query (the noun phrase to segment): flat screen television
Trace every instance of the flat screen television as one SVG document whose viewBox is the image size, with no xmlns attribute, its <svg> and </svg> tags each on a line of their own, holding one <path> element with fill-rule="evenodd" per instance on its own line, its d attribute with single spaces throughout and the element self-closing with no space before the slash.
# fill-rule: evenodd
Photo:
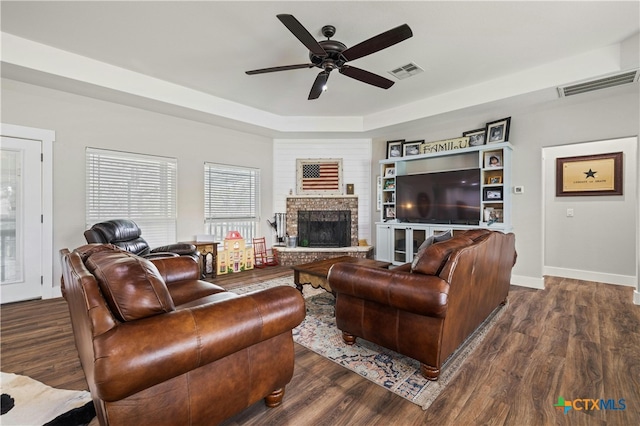
<svg viewBox="0 0 640 426">
<path fill-rule="evenodd" d="M 402 222 L 410 222 L 448 224 L 478 225 L 480 220 L 481 205 L 480 176 L 480 169 L 465 169 L 452 171 L 404 175 L 396 176 L 396 218 Z"/>
</svg>

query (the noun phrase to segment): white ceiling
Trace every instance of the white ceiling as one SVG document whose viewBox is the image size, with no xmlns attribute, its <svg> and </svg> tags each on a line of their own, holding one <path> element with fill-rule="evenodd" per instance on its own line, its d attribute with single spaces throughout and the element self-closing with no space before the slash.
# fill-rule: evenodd
<svg viewBox="0 0 640 426">
<path fill-rule="evenodd" d="M 375 119 L 391 111 L 411 111 L 431 100 L 443 104 L 451 93 L 477 99 L 475 104 L 522 93 L 509 91 L 509 84 L 529 85 L 532 90 L 565 83 L 576 76 L 587 77 L 588 72 L 552 72 L 563 66 L 579 68 L 567 58 L 581 58 L 621 42 L 640 30 L 639 1 L 524 2 L 444 1 L 284 1 L 108 2 L 18 2 L 2 1 L 1 18 L 2 32 L 194 90 L 221 101 L 232 101 L 271 116 L 286 117 L 350 117 Z M 329 89 L 317 100 L 309 101 L 306 97 L 319 70 L 315 68 L 248 76 L 243 71 L 259 68 L 308 62 L 308 51 L 275 16 L 280 13 L 293 14 L 319 41 L 321 26 L 331 24 L 337 28 L 335 39 L 350 46 L 406 22 L 413 30 L 413 38 L 350 64 L 395 80 L 387 71 L 410 62 L 419 64 L 426 72 L 398 82 L 388 90 L 379 89 L 333 72 L 329 81 Z M 408 119 L 438 113 L 437 108 L 425 108 L 424 113 L 408 114 Z M 478 96 L 482 88 L 500 87 L 495 96 Z M 592 73 L 601 73 L 604 68 L 594 67 Z"/>
</svg>

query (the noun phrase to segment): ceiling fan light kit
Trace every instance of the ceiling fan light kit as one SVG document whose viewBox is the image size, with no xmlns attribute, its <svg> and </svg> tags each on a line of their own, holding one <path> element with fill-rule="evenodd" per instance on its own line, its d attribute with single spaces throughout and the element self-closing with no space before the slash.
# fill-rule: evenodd
<svg viewBox="0 0 640 426">
<path fill-rule="evenodd" d="M 348 65 L 346 62 L 361 58 L 384 49 L 412 37 L 412 31 L 408 25 L 404 24 L 373 37 L 349 48 L 339 41 L 330 39 L 336 33 L 336 28 L 331 25 L 322 26 L 322 33 L 328 40 L 317 41 L 293 15 L 281 14 L 276 16 L 301 43 L 305 45 L 309 51 L 310 63 L 280 66 L 246 71 L 248 75 L 316 67 L 322 70 L 317 76 L 313 84 L 308 97 L 309 100 L 316 99 L 327 89 L 327 82 L 331 71 L 337 69 L 339 73 L 368 84 L 385 89 L 389 88 L 395 83 L 386 78 L 362 69 Z"/>
</svg>

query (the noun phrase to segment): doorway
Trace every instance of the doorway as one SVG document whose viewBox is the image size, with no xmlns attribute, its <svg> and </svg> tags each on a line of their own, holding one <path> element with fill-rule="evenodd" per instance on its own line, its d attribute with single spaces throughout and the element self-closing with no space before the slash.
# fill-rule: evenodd
<svg viewBox="0 0 640 426">
<path fill-rule="evenodd" d="M 2 132 L 0 147 L 0 303 L 6 303 L 52 296 L 51 245 L 51 221 L 50 198 L 44 194 L 50 187 L 44 178 L 49 170 L 44 165 L 45 152 L 50 155 L 50 149 L 45 149 L 54 138 L 33 137 L 42 132 L 54 133 L 37 129 L 24 128 L 17 126 L 2 125 Z M 45 214 L 47 218 L 45 227 Z"/>
<path fill-rule="evenodd" d="M 637 165 L 636 161 L 637 149 L 637 137 L 630 137 L 547 147 L 543 148 L 543 178 L 543 274 L 567 278 L 631 286 L 635 286 L 637 282 L 636 271 L 636 253 Z M 623 169 L 623 195 L 556 197 L 556 159 L 558 158 L 618 152 L 624 152 Z"/>
</svg>

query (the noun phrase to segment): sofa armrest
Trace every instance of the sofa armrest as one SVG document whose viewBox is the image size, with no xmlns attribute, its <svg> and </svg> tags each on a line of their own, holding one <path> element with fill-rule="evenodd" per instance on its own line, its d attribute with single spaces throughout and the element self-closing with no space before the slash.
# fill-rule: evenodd
<svg viewBox="0 0 640 426">
<path fill-rule="evenodd" d="M 98 397 L 106 401 L 115 401 L 180 375 L 291 330 L 303 321 L 305 314 L 305 305 L 301 294 L 293 287 L 281 286 L 204 305 L 121 324 L 94 339 L 95 356 L 94 373 Z"/>
<path fill-rule="evenodd" d="M 150 253 L 163 252 L 168 252 L 175 253 L 179 255 L 193 255 L 196 251 L 196 246 L 192 244 L 186 243 L 175 243 L 155 248 L 150 251 Z"/>
<path fill-rule="evenodd" d="M 197 261 L 188 256 L 180 256 L 176 255 L 172 257 L 167 257 L 153 258 L 149 259 L 157 268 L 164 280 L 166 284 L 173 282 L 184 280 L 195 280 L 200 279 L 200 267 Z"/>
<path fill-rule="evenodd" d="M 328 277 L 329 284 L 338 299 L 340 294 L 344 294 L 417 314 L 441 318 L 445 316 L 448 304 L 449 283 L 436 276 L 424 275 L 400 271 L 366 267 L 360 265 L 347 263 L 337 263 L 331 267 Z"/>
</svg>

